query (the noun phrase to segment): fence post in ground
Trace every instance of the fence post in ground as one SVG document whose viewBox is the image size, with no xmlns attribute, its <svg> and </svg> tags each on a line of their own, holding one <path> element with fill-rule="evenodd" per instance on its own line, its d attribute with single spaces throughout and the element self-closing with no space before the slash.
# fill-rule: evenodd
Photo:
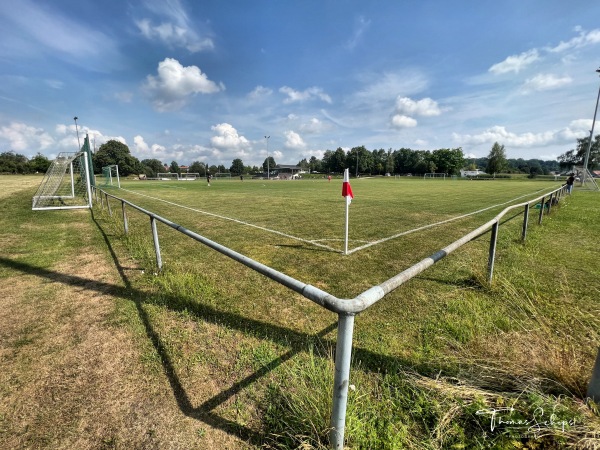
<svg viewBox="0 0 600 450">
<path fill-rule="evenodd" d="M 99 199 L 100 203 L 101 211 L 103 211 L 104 207 L 104 203 L 102 193 L 101 191 L 100 196 L 100 201 Z"/>
<path fill-rule="evenodd" d="M 529 209 L 530 205 L 528 202 L 525 206 L 524 211 L 524 215 L 522 231 L 522 241 L 525 241 L 527 232 L 528 222 Z"/>
<path fill-rule="evenodd" d="M 123 216 L 124 232 L 126 236 L 128 233 L 128 222 L 126 210 L 126 205 L 124 201 L 122 201 L 122 214 Z"/>
<path fill-rule="evenodd" d="M 540 224 L 541 226 L 543 215 L 545 201 L 545 197 L 542 197 L 540 205 L 540 211 L 539 215 L 538 224 Z"/>
<path fill-rule="evenodd" d="M 553 198 L 555 198 L 554 195 L 554 193 L 551 193 L 550 196 L 548 203 L 548 213 L 549 215 L 551 210 Z"/>
<path fill-rule="evenodd" d="M 489 252 L 488 265 L 488 283 L 490 284 L 492 283 L 493 275 L 494 263 L 496 250 L 498 229 L 499 225 L 499 221 L 496 221 L 492 227 L 491 232 Z"/>
<path fill-rule="evenodd" d="M 108 207 L 109 216 L 113 217 L 112 216 L 112 211 L 109 200 L 108 195 L 109 194 L 105 194 L 106 198 L 105 201 L 106 199 L 107 209 Z"/>
<path fill-rule="evenodd" d="M 600 402 L 600 348 L 595 361 L 595 363 L 590 381 L 588 387 L 586 397 L 590 398 L 597 403 Z"/>
<path fill-rule="evenodd" d="M 350 366 L 353 336 L 354 318 L 354 314 L 344 314 L 340 313 L 338 316 L 338 328 L 335 359 L 335 368 L 333 400 L 331 422 L 330 442 L 331 446 L 334 450 L 343 450 L 344 446 L 344 441 L 345 423 L 348 395 Z"/>
<path fill-rule="evenodd" d="M 159 240 L 157 230 L 156 222 L 155 218 L 151 216 L 151 225 L 153 237 L 154 246 L 156 255 L 157 266 L 159 271 L 162 269 L 162 260 L 160 250 Z"/>
</svg>

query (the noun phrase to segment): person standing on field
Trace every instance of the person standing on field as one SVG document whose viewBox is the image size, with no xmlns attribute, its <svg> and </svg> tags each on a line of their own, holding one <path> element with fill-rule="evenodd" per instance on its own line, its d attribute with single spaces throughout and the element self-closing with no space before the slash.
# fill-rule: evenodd
<svg viewBox="0 0 600 450">
<path fill-rule="evenodd" d="M 575 178 L 572 172 L 571 174 L 566 181 L 567 191 L 570 195 L 571 194 L 573 187 L 573 186 L 575 179 Z"/>
<path fill-rule="evenodd" d="M 210 180 L 211 176 L 210 173 L 207 172 L 206 177 L 207 180 L 207 184 L 210 188 Z"/>
</svg>

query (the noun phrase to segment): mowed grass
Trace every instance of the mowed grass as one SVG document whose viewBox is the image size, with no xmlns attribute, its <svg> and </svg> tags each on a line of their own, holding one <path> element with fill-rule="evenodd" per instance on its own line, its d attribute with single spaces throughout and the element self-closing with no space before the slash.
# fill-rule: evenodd
<svg viewBox="0 0 600 450">
<path fill-rule="evenodd" d="M 488 236 L 479 238 L 396 291 L 356 318 L 346 434 L 348 448 L 390 449 L 405 448 L 597 448 L 600 425 L 595 406 L 583 401 L 600 338 L 597 238 L 600 228 L 596 214 L 598 193 L 576 191 L 537 226 L 533 210 L 527 242 L 520 243 L 521 219 L 501 224 L 494 284 L 486 284 Z M 113 355 L 121 361 L 131 359 L 147 399 L 129 385 L 111 391 L 118 405 L 150 400 L 154 407 L 149 431 L 131 427 L 129 435 L 112 423 L 104 439 L 85 448 L 121 448 L 149 446 L 183 448 L 326 448 L 331 405 L 336 316 L 291 291 L 164 226 L 158 226 L 165 270 L 156 271 L 148 218 L 129 211 L 130 235 L 124 236 L 119 205 L 112 202 L 113 217 L 95 203 L 93 216 L 83 213 L 31 214 L 27 192 L 11 197 L 11 214 L 4 217 L 5 242 L 13 242 L 7 231 L 37 225 L 5 257 L 5 281 L 21 275 L 15 259 L 38 265 L 35 249 L 42 251 L 52 238 L 64 242 L 64 227 L 74 222 L 91 223 L 96 231 L 86 240 L 115 264 L 126 285 L 115 300 L 109 330 L 134 334 L 138 349 L 122 355 L 119 348 Z M 399 238 L 348 256 L 214 217 L 197 218 L 195 213 L 166 205 L 159 211 L 146 199 L 145 207 L 287 273 L 343 297 L 351 297 L 445 245 L 472 225 L 461 221 Z M 436 181 L 420 187 L 421 180 L 357 180 L 353 183 L 356 199 L 351 206 L 354 218 L 361 193 L 372 181 L 375 202 L 397 196 L 396 185 L 423 197 L 419 213 L 435 216 L 438 209 L 453 217 L 476 192 L 477 181 L 464 191 L 458 206 L 447 203 L 449 185 Z M 14 426 L 21 420 L 6 404 L 0 415 L 0 438 L 16 443 L 19 435 L 30 438 L 21 448 L 48 446 L 46 438 Z M 18 306 L 13 306 L 11 319 L 20 332 L 7 333 L 14 348 L 3 361 L 10 365 L 12 354 L 28 356 L 31 322 L 21 323 Z M 502 192 L 514 189 L 506 200 L 549 185 L 527 182 L 493 182 L 478 182 L 502 202 Z M 251 189 L 237 180 L 229 187 L 219 180 L 209 188 L 200 180 L 188 198 L 199 201 L 206 189 L 222 186 L 223 193 Z M 37 424 L 56 437 L 63 431 L 72 437 L 77 426 L 49 421 Z M 14 379 L 35 379 L 35 368 L 15 363 L 9 372 Z M 81 406 L 86 422 L 107 423 L 102 412 Z M 283 203 L 293 203 L 292 183 L 281 183 Z M 329 209 L 300 212 L 305 227 L 310 225 L 309 215 L 329 215 Z M 177 422 L 177 443 L 173 443 L 163 429 Z M 368 222 L 381 230 L 387 214 L 368 218 Z M 57 263 L 59 253 L 44 253 L 43 266 Z M 342 213 L 341 182 L 331 191 Z M 88 270 L 73 260 L 68 267 L 77 276 Z M 73 402 L 51 404 L 60 413 L 73 409 Z M 492 422 L 491 411 L 513 411 L 501 417 L 504 423 Z M 475 226 L 498 212 L 491 210 L 472 219 Z M 140 412 L 132 405 L 123 422 L 130 424 Z M 170 396 L 153 386 L 157 379 L 170 386 Z M 65 244 L 67 257 L 76 253 L 77 242 Z M 29 292 L 20 305 L 25 310 L 34 293 Z M 254 207 L 239 207 L 241 213 L 252 215 Z M 52 323 L 70 323 L 69 318 L 59 317 Z M 384 211 L 385 200 L 376 210 Z"/>
<path fill-rule="evenodd" d="M 266 181 L 262 180 L 216 180 L 208 187 L 204 180 L 189 182 L 122 182 L 123 189 L 111 192 L 250 257 L 309 283 L 318 284 L 338 296 L 355 296 L 363 290 L 388 278 L 434 252 L 495 215 L 509 204 L 520 203 L 558 186 L 556 182 L 519 181 L 467 181 L 378 178 L 362 178 L 352 180 L 355 197 L 349 209 L 349 256 L 343 256 L 344 238 L 345 204 L 341 195 L 341 180 Z M 412 230 L 429 227 L 418 232 Z"/>
</svg>

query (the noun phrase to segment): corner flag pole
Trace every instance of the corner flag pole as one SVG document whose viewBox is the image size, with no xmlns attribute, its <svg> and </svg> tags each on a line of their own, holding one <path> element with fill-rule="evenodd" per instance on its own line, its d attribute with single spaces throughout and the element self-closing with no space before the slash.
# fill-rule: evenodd
<svg viewBox="0 0 600 450">
<path fill-rule="evenodd" d="M 349 181 L 349 169 L 345 169 L 344 174 L 343 184 L 342 191 L 342 196 L 345 197 L 346 202 L 345 213 L 345 245 L 344 254 L 347 255 L 348 253 L 348 240 L 349 206 L 353 197 L 353 193 Z"/>
</svg>

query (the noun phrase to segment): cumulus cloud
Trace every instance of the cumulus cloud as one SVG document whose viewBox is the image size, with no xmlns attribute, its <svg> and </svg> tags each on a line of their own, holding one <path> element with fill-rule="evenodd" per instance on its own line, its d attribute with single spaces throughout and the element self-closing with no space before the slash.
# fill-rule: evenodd
<svg viewBox="0 0 600 450">
<path fill-rule="evenodd" d="M 10 146 L 10 150 L 17 152 L 28 150 L 35 153 L 45 149 L 55 143 L 54 138 L 48 133 L 41 128 L 34 127 L 18 122 L 12 122 L 7 126 L 0 127 L 0 139 L 7 141 Z"/>
<path fill-rule="evenodd" d="M 537 133 L 528 132 L 519 134 L 508 131 L 504 126 L 495 126 L 475 135 L 453 133 L 454 140 L 460 143 L 476 145 L 481 144 L 490 144 L 498 141 L 504 145 L 515 147 L 529 147 L 560 143 L 568 143 L 578 138 L 582 138 L 589 134 L 589 129 L 593 120 L 582 120 L 573 121 L 565 128 Z"/>
<path fill-rule="evenodd" d="M 227 123 L 223 123 L 210 127 L 217 134 L 211 138 L 211 144 L 218 149 L 236 150 L 238 151 L 250 147 L 250 143 L 244 136 L 240 136 L 235 128 L 231 125 Z"/>
<path fill-rule="evenodd" d="M 556 89 L 568 84 L 572 83 L 572 78 L 568 76 L 562 77 L 558 77 L 552 74 L 539 74 L 535 76 L 526 80 L 522 88 L 522 90 L 526 93 L 534 91 L 540 91 Z"/>
<path fill-rule="evenodd" d="M 284 146 L 291 149 L 302 149 L 306 147 L 306 144 L 299 134 L 293 131 L 289 130 L 284 132 L 286 139 Z"/>
<path fill-rule="evenodd" d="M 298 91 L 288 86 L 284 86 L 279 89 L 279 93 L 280 92 L 287 95 L 287 98 L 283 102 L 287 104 L 297 102 L 303 102 L 317 98 L 327 103 L 331 104 L 332 102 L 331 98 L 328 94 L 324 93 L 322 89 L 318 87 L 310 87 L 303 91 Z"/>
<path fill-rule="evenodd" d="M 509 56 L 505 60 L 490 67 L 488 71 L 497 75 L 511 72 L 518 73 L 526 67 L 541 59 L 537 49 L 533 49 L 518 55 Z"/>
<path fill-rule="evenodd" d="M 218 84 L 208 79 L 207 75 L 200 70 L 197 66 L 190 66 L 184 67 L 176 59 L 170 58 L 166 58 L 158 64 L 157 76 L 148 75 L 144 84 L 143 88 L 149 95 L 156 110 L 161 111 L 170 111 L 182 108 L 187 102 L 189 97 L 199 93 L 204 94 L 211 94 L 226 89 L 222 83 Z"/>
<path fill-rule="evenodd" d="M 405 128 L 416 127 L 417 123 L 418 122 L 414 119 L 410 117 L 404 115 L 398 114 L 394 114 L 396 115 L 393 115 L 391 123 L 396 128 Z"/>
<path fill-rule="evenodd" d="M 313 117 L 308 122 L 301 124 L 300 129 L 303 133 L 312 134 L 316 134 L 324 132 L 330 128 L 329 124 L 325 123 L 317 118 Z"/>
<path fill-rule="evenodd" d="M 420 116 L 427 117 L 436 116 L 441 114 L 441 110 L 436 102 L 430 98 L 426 98 L 416 101 L 406 97 L 399 97 L 396 100 L 395 110 L 392 116 L 391 125 L 396 128 L 402 128 L 415 127 L 418 121 L 411 116 Z"/>
</svg>

